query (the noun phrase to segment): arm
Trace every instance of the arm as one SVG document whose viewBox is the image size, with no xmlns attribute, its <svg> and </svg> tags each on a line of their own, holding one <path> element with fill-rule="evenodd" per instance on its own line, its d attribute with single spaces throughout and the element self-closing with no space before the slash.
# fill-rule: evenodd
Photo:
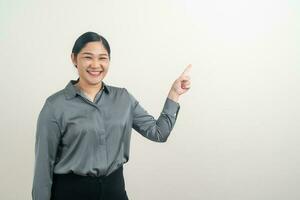
<svg viewBox="0 0 300 200">
<path fill-rule="evenodd" d="M 37 122 L 36 136 L 35 149 L 35 160 L 34 173 L 32 193 L 32 200 L 50 200 L 52 183 L 53 171 L 55 159 L 60 137 L 60 130 L 56 120 L 55 119 L 53 114 L 53 110 L 50 103 L 46 101 L 39 115 Z"/>
<path fill-rule="evenodd" d="M 133 96 L 125 89 L 129 96 L 132 108 L 132 112 L 133 122 L 132 127 L 139 133 L 145 137 L 153 141 L 158 142 L 165 142 L 170 134 L 170 133 L 174 126 L 177 118 L 178 113 L 180 109 L 180 105 L 176 102 L 170 99 L 171 98 L 166 98 L 161 114 L 157 120 L 145 110 Z"/>
<path fill-rule="evenodd" d="M 175 124 L 180 107 L 178 102 L 179 96 L 187 92 L 190 88 L 191 83 L 189 74 L 191 69 L 192 65 L 188 65 L 184 71 L 174 82 L 170 90 L 162 111 L 158 119 L 157 120 L 145 110 L 133 96 L 125 89 L 128 94 L 129 94 L 132 106 L 133 104 L 133 128 L 138 132 L 147 138 L 154 141 L 159 142 L 165 142 L 170 134 Z"/>
</svg>

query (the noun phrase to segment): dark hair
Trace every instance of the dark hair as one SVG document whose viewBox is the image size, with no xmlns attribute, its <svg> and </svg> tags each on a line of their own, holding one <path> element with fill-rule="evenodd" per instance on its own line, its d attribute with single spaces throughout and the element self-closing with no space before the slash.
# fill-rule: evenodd
<svg viewBox="0 0 300 200">
<path fill-rule="evenodd" d="M 94 32 L 87 32 L 78 37 L 78 39 L 76 40 L 72 50 L 72 53 L 74 53 L 75 57 L 87 43 L 97 41 L 101 42 L 108 53 L 109 58 L 110 60 L 110 54 L 111 52 L 109 44 L 106 39 L 102 36 Z"/>
</svg>

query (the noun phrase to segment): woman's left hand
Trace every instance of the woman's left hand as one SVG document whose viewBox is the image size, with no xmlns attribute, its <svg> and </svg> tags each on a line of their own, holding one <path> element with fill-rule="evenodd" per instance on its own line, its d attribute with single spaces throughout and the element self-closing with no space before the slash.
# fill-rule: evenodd
<svg viewBox="0 0 300 200">
<path fill-rule="evenodd" d="M 177 102 L 180 95 L 184 94 L 185 93 L 191 88 L 190 71 L 192 66 L 193 65 L 189 64 L 181 75 L 175 81 L 172 86 L 168 96 L 171 99 Z"/>
</svg>

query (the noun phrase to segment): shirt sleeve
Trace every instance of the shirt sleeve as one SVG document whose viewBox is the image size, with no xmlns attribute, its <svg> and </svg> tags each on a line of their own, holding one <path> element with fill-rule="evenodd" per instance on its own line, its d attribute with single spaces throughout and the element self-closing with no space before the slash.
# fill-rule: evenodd
<svg viewBox="0 0 300 200">
<path fill-rule="evenodd" d="M 52 106 L 50 102 L 46 101 L 39 115 L 37 122 L 36 134 L 35 151 L 35 159 L 34 172 L 32 194 L 32 200 L 50 200 L 51 194 L 52 181 L 54 164 L 58 145 L 60 138 L 60 130 L 57 122 L 54 116 Z"/>
<path fill-rule="evenodd" d="M 166 142 L 168 137 L 170 134 L 174 126 L 180 109 L 180 105 L 176 102 L 167 97 L 164 104 L 162 111 L 157 120 L 145 110 L 135 98 L 134 96 L 125 89 L 129 96 L 132 107 L 132 111 L 133 123 L 132 128 L 145 137 L 153 141 L 158 142 Z"/>
</svg>

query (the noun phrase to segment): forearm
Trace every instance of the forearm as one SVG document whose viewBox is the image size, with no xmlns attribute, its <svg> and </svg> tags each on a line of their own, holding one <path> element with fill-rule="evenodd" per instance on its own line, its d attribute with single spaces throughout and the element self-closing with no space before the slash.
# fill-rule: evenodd
<svg viewBox="0 0 300 200">
<path fill-rule="evenodd" d="M 138 132 L 147 138 L 153 141 L 160 142 L 165 142 L 170 134 L 172 129 L 173 129 L 180 107 L 179 103 L 176 102 L 169 98 L 166 98 L 162 111 L 160 115 L 157 120 L 137 103 L 133 112 L 134 113 L 133 124 L 133 128 Z"/>
</svg>

